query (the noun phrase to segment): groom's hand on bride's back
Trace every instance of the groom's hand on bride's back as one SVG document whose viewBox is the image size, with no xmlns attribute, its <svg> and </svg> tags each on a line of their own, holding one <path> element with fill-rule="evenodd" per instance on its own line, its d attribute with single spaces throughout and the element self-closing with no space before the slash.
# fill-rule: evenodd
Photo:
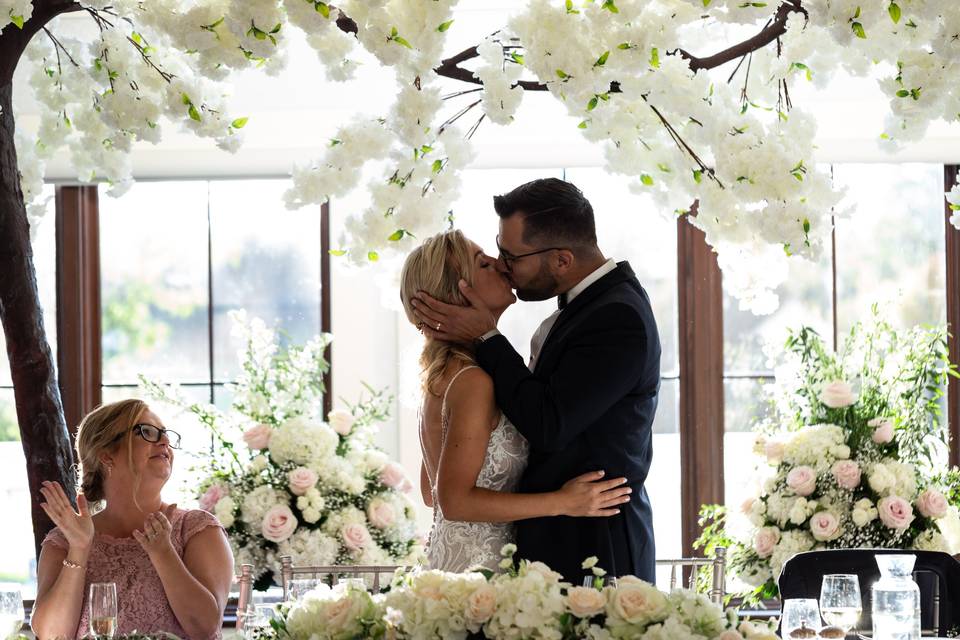
<svg viewBox="0 0 960 640">
<path fill-rule="evenodd" d="M 604 475 L 604 471 L 595 471 L 580 475 L 566 482 L 560 490 L 556 492 L 561 506 L 560 515 L 580 517 L 609 517 L 620 513 L 619 505 L 629 502 L 632 489 L 626 485 L 627 479 L 622 477 L 608 480 L 601 480 Z"/>
<path fill-rule="evenodd" d="M 466 281 L 460 280 L 460 290 L 469 302 L 468 306 L 453 305 L 437 300 L 425 292 L 418 292 L 411 302 L 421 331 L 425 336 L 443 341 L 469 343 L 496 328 L 496 318 L 476 292 Z"/>
</svg>

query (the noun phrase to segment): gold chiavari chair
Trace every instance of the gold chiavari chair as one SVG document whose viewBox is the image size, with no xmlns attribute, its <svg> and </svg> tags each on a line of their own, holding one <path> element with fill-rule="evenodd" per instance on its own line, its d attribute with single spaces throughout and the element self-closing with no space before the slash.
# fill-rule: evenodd
<svg viewBox="0 0 960 640">
<path fill-rule="evenodd" d="M 290 556 L 281 556 L 281 576 L 284 600 L 289 600 L 290 584 L 295 578 L 320 580 L 332 586 L 341 578 L 353 578 L 362 579 L 369 591 L 376 593 L 389 584 L 395 571 L 401 567 L 394 565 L 334 565 L 294 566 Z"/>
<path fill-rule="evenodd" d="M 670 591 L 674 590 L 682 580 L 681 574 L 685 570 L 690 570 L 686 580 L 686 588 L 697 591 L 705 591 L 710 600 L 716 604 L 722 606 L 725 592 L 726 549 L 722 547 L 715 547 L 713 558 L 693 558 L 665 559 L 656 561 L 657 566 L 667 566 L 671 567 L 670 580 Z M 698 579 L 706 568 L 710 570 L 709 579 Z"/>
</svg>

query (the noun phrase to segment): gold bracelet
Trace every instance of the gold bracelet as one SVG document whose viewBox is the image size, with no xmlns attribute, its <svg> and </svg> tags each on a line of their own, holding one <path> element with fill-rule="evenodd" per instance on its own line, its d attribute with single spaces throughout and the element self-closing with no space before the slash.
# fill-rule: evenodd
<svg viewBox="0 0 960 640">
<path fill-rule="evenodd" d="M 72 569 L 85 569 L 85 566 L 80 564 L 74 563 L 66 559 L 63 559 L 62 564 L 65 567 Z"/>
</svg>

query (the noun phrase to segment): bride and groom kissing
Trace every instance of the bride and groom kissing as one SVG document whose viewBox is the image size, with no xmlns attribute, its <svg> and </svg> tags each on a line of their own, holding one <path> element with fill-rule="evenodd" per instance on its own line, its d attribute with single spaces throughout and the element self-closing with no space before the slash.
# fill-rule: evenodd
<svg viewBox="0 0 960 640">
<path fill-rule="evenodd" d="M 515 542 L 520 558 L 543 562 L 576 585 L 583 580 L 582 560 L 594 555 L 611 576 L 630 575 L 654 581 L 655 553 L 651 504 L 644 486 L 652 458 L 652 424 L 657 406 L 661 348 L 650 302 L 628 263 L 605 258 L 598 247 L 592 206 L 579 189 L 567 182 L 552 178 L 535 180 L 493 199 L 499 219 L 498 257 L 489 256 L 457 229 L 427 239 L 406 258 L 401 279 L 401 298 L 408 317 L 426 337 L 421 359 L 423 395 L 419 427 L 422 452 L 421 489 L 424 502 L 434 510 L 434 523 L 427 548 L 431 568 L 461 572 L 477 565 L 497 571 L 502 545 Z M 558 297 L 558 307 L 533 334 L 529 364 L 496 328 L 498 318 L 517 299 L 532 301 Z"/>
</svg>

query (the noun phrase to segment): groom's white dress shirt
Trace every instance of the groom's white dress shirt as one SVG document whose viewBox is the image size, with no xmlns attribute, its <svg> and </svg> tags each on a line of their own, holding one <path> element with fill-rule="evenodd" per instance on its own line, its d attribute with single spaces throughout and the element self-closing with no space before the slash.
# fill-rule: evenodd
<svg viewBox="0 0 960 640">
<path fill-rule="evenodd" d="M 545 319 L 534 333 L 531 339 L 530 360 L 528 366 L 532 372 L 535 367 L 536 360 L 562 310 L 558 309 Z M 566 304 L 570 304 L 578 295 L 604 276 L 617 268 L 617 262 L 611 258 L 598 268 L 566 292 Z"/>
</svg>

